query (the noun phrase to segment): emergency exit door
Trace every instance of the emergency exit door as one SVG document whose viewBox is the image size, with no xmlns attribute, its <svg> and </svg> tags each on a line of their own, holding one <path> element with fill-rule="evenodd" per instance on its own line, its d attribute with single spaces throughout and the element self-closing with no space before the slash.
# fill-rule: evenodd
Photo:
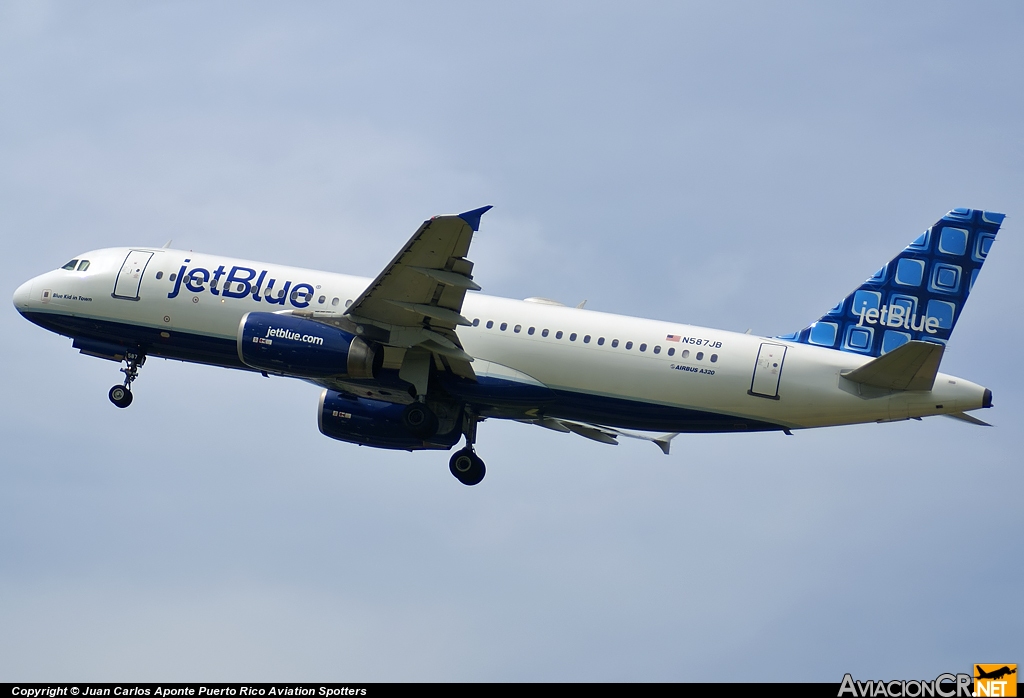
<svg viewBox="0 0 1024 698">
<path fill-rule="evenodd" d="M 748 394 L 774 399 L 779 399 L 778 390 L 786 349 L 783 345 L 762 342 L 758 355 L 753 374 L 751 387 Z"/>
<path fill-rule="evenodd" d="M 139 300 L 139 294 L 142 277 L 148 264 L 154 253 L 145 251 L 132 250 L 126 258 L 117 277 L 113 293 L 114 298 L 133 300 Z"/>
</svg>

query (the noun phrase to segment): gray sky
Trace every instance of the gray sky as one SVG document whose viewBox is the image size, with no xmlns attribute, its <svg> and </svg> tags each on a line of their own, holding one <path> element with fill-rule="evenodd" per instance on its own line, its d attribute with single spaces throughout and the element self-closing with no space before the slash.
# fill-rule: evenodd
<svg viewBox="0 0 1024 698">
<path fill-rule="evenodd" d="M 993 388 L 992 430 L 942 419 L 780 434 L 679 436 L 668 459 L 647 443 L 610 447 L 524 425 L 486 422 L 478 445 L 489 469 L 483 485 L 465 488 L 447 473 L 447 453 L 389 453 L 330 441 L 316 431 L 317 389 L 304 383 L 153 359 L 143 368 L 131 410 L 116 410 L 105 397 L 118 369 L 23 321 L 9 304 L 0 316 L 3 400 L 0 410 L 0 680 L 812 680 L 926 678 L 981 662 L 1024 662 L 1022 595 L 1022 385 L 1019 271 L 1024 170 L 1024 8 L 1018 3 L 713 4 L 522 3 L 499 9 L 478 4 L 16 3 L 0 0 L 0 228 L 3 293 L 87 249 L 175 240 L 175 247 L 373 276 L 427 216 L 493 204 L 471 253 L 484 292 L 513 297 L 543 295 L 601 310 L 777 335 L 806 326 L 953 206 L 988 208 L 1010 214 L 945 356 L 942 369 Z"/>
</svg>

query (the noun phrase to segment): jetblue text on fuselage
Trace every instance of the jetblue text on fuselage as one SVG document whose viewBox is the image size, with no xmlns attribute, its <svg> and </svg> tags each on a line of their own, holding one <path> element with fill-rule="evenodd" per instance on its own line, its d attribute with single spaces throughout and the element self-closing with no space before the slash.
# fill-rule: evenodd
<svg viewBox="0 0 1024 698">
<path fill-rule="evenodd" d="M 923 331 L 929 334 L 936 334 L 941 322 L 936 318 L 922 315 L 919 322 L 917 313 L 911 314 L 906 307 L 894 304 L 887 306 L 883 306 L 879 309 L 869 308 L 864 303 L 858 313 L 858 326 L 879 324 L 883 326 L 894 328 L 903 328 L 919 332 Z"/>
<path fill-rule="evenodd" d="M 174 287 L 168 295 L 170 299 L 177 297 L 183 284 L 191 293 L 201 293 L 207 291 L 214 295 L 221 295 L 226 298 L 244 298 L 251 295 L 253 301 L 281 305 L 288 303 L 297 308 L 307 308 L 315 292 L 313 286 L 307 283 L 295 283 L 285 279 L 278 288 L 278 279 L 273 278 L 267 279 L 268 270 L 258 271 L 242 266 L 232 266 L 228 271 L 223 264 L 212 271 L 198 267 L 187 269 L 187 265 L 191 260 L 186 258 L 174 281 Z"/>
</svg>

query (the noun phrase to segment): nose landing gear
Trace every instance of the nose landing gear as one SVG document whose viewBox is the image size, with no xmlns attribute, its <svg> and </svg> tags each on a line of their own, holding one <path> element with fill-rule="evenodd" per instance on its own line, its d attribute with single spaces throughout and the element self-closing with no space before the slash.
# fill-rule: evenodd
<svg viewBox="0 0 1024 698">
<path fill-rule="evenodd" d="M 133 352 L 127 352 L 125 355 L 125 360 L 128 364 L 126 368 L 122 368 L 121 372 L 125 374 L 125 378 L 122 385 L 116 385 L 111 388 L 108 393 L 108 397 L 113 404 L 119 408 L 126 408 L 132 403 L 133 397 L 132 393 L 130 389 L 132 383 L 138 376 L 138 370 L 145 362 L 145 355 Z"/>
</svg>

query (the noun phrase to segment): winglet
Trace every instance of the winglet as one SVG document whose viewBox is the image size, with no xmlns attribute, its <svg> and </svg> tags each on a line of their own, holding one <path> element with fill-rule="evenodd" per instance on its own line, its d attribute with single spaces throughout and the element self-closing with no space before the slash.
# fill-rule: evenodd
<svg viewBox="0 0 1024 698">
<path fill-rule="evenodd" d="M 469 211 L 459 214 L 459 217 L 465 221 L 471 228 L 475 232 L 479 230 L 480 220 L 483 214 L 493 207 L 489 205 L 484 207 Z"/>
<path fill-rule="evenodd" d="M 654 443 L 662 450 L 665 455 L 669 455 L 670 445 L 672 439 L 679 435 L 676 433 L 669 433 L 653 440 Z"/>
</svg>

